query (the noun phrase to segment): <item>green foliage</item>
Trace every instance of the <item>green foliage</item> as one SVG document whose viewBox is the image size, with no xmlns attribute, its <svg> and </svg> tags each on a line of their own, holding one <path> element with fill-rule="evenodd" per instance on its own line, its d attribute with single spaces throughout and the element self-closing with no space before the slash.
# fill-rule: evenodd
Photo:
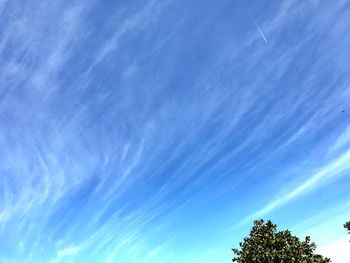
<svg viewBox="0 0 350 263">
<path fill-rule="evenodd" d="M 304 241 L 300 241 L 298 237 L 293 236 L 289 230 L 281 231 L 277 231 L 277 226 L 270 221 L 265 222 L 262 220 L 254 221 L 254 225 L 250 232 L 249 237 L 245 237 L 243 243 L 240 243 L 240 249 L 232 249 L 235 255 L 232 262 L 245 263 L 293 263 L 291 262 L 300 263 L 322 263 L 331 262 L 331 260 L 320 255 L 314 254 L 316 247 L 315 243 L 311 242 L 309 237 L 307 236 Z"/>
</svg>

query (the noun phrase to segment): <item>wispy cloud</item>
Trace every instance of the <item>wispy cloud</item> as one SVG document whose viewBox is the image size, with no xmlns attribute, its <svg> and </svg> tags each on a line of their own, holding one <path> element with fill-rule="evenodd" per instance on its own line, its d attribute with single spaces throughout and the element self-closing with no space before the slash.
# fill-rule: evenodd
<svg viewBox="0 0 350 263">
<path fill-rule="evenodd" d="M 347 151 L 339 157 L 320 169 L 312 175 L 307 178 L 306 180 L 302 181 L 299 185 L 288 192 L 280 196 L 273 200 L 263 208 L 246 217 L 245 221 L 246 220 L 250 220 L 253 218 L 258 218 L 264 216 L 277 208 L 306 193 L 309 193 L 316 188 L 325 183 L 329 180 L 337 176 L 346 175 L 345 171 L 347 171 L 350 167 L 350 151 Z"/>
<path fill-rule="evenodd" d="M 247 216 L 245 220 L 251 220 L 252 218 L 256 218 L 264 216 L 279 207 L 306 193 L 309 193 L 329 180 L 337 176 L 346 175 L 345 171 L 347 171 L 350 167 L 350 151 L 348 151 L 339 156 L 339 157 L 320 169 L 312 175 L 302 182 L 296 187 L 290 191 L 280 196 L 273 200 L 267 205 L 261 209 L 248 216 Z"/>
<path fill-rule="evenodd" d="M 56 257 L 51 260 L 50 262 L 53 263 L 58 263 L 68 259 L 69 261 L 69 258 L 79 253 L 80 248 L 75 246 L 69 246 L 71 247 L 66 247 L 57 251 Z"/>
<path fill-rule="evenodd" d="M 345 1 L 330 5 L 305 6 L 295 1 L 283 1 L 277 4 L 269 3 L 264 12 L 250 3 L 235 3 L 224 0 L 214 3 L 200 1 L 188 2 L 150 0 L 111 3 L 74 1 L 72 5 L 28 1 L 22 5 L 15 1 L 0 1 L 1 20 L 0 59 L 0 149 L 0 242 L 6 245 L 6 258 L 14 258 L 18 261 L 35 262 L 84 261 L 89 260 L 131 262 L 180 262 L 176 259 L 181 253 L 183 262 L 203 262 L 230 257 L 230 247 L 226 256 L 218 256 L 223 250 L 214 243 L 222 237 L 228 245 L 232 238 L 215 233 L 215 227 L 225 228 L 242 215 L 236 212 L 251 210 L 248 205 L 259 199 L 258 191 L 269 192 L 267 198 L 276 197 L 249 217 L 265 215 L 341 177 L 350 167 L 348 115 L 338 110 L 348 105 L 349 81 L 344 55 L 336 46 L 348 43 L 344 33 L 347 17 L 342 11 Z M 285 183 L 295 169 L 308 176 L 293 176 L 294 186 Z M 245 16 L 247 8 L 256 16 L 257 26 Z M 290 190 L 280 194 L 270 191 L 275 185 L 278 190 L 282 185 Z M 337 22 L 327 26 L 327 19 L 335 17 Z M 324 40 L 324 33 L 332 36 Z"/>
<path fill-rule="evenodd" d="M 350 142 L 350 125 L 346 127 L 346 128 L 343 132 L 337 139 L 335 143 L 334 143 L 330 149 L 330 153 L 333 153 L 339 150 L 341 150 L 349 146 Z"/>
<path fill-rule="evenodd" d="M 159 14 L 170 1 L 163 1 L 160 3 L 155 0 L 151 0 L 146 3 L 145 6 L 135 12 L 132 16 L 123 21 L 121 21 L 115 25 L 116 31 L 112 37 L 108 40 L 103 43 L 103 44 L 96 53 L 95 62 L 91 66 L 90 70 L 97 64 L 107 57 L 119 47 L 119 43 L 126 34 L 136 30 L 142 29 L 146 29 L 149 25 L 149 23 L 155 22 Z"/>
</svg>

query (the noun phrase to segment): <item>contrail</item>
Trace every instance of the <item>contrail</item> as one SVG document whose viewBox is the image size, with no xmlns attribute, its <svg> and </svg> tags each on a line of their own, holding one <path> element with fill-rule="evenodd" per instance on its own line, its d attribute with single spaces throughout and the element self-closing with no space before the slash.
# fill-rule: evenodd
<svg viewBox="0 0 350 263">
<path fill-rule="evenodd" d="M 265 36 L 261 30 L 259 26 L 256 26 L 258 31 L 263 39 L 266 44 L 267 42 L 267 40 Z"/>
</svg>

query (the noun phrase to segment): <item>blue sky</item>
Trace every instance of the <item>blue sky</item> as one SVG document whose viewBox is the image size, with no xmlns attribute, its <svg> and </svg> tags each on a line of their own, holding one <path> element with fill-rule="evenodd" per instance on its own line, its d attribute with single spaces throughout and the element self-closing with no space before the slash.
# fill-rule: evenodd
<svg viewBox="0 0 350 263">
<path fill-rule="evenodd" d="M 231 250 L 248 233 L 252 220 L 259 218 L 271 219 L 283 229 L 288 228 L 300 236 L 310 235 L 319 246 L 319 251 L 334 258 L 334 262 L 345 262 L 349 258 L 348 235 L 341 225 L 350 218 L 350 52 L 350 7 L 348 1 L 243 1 L 221 0 L 213 1 L 155 0 L 137 1 L 34 1 L 0 0 L 0 261 L 5 262 L 89 262 L 148 263 L 169 262 L 194 263 L 231 262 Z"/>
</svg>

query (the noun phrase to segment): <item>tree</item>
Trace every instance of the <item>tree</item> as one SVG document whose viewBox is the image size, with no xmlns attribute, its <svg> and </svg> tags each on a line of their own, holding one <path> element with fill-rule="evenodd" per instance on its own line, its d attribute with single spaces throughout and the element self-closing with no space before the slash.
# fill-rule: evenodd
<svg viewBox="0 0 350 263">
<path fill-rule="evenodd" d="M 344 224 L 344 228 L 346 228 L 349 232 L 350 235 L 350 221 L 349 221 Z"/>
<path fill-rule="evenodd" d="M 305 237 L 305 241 L 300 241 L 298 237 L 292 235 L 289 230 L 281 231 L 277 231 L 277 226 L 270 221 L 264 222 L 264 220 L 256 220 L 251 230 L 249 237 L 245 237 L 243 243 L 240 243 L 240 249 L 232 249 L 235 255 L 232 262 L 245 263 L 290 263 L 294 262 L 303 263 L 322 263 L 331 262 L 329 259 L 317 254 L 314 254 L 316 247 L 315 243 L 311 242 L 309 236 Z"/>
</svg>

